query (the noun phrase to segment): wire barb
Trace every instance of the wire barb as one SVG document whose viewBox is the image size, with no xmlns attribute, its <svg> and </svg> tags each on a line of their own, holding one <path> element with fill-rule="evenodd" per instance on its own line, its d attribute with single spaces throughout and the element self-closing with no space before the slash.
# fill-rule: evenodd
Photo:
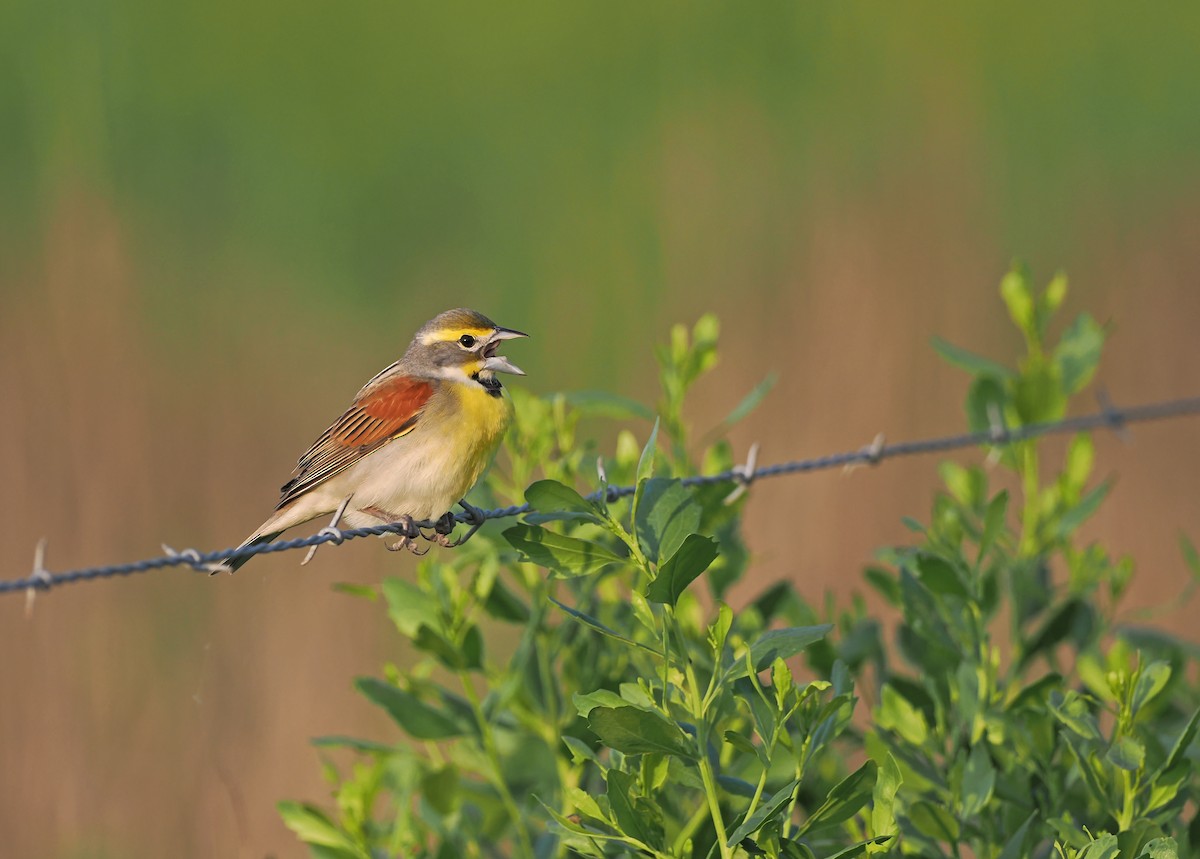
<svg viewBox="0 0 1200 859">
<path fill-rule="evenodd" d="M 30 577 L 31 584 L 25 590 L 26 595 L 25 614 L 27 618 L 31 617 L 38 588 L 47 590 L 53 585 L 50 575 L 44 566 L 45 553 L 49 538 L 43 536 L 39 540 L 35 548 L 33 568 Z"/>
<path fill-rule="evenodd" d="M 1095 397 L 1102 414 L 1107 418 L 1107 426 L 1121 442 L 1126 443 L 1130 441 L 1131 435 L 1126 425 L 1126 421 L 1119 410 L 1115 407 L 1106 390 L 1103 386 L 1098 386 L 1095 393 Z"/>
<path fill-rule="evenodd" d="M 315 536 L 325 538 L 336 545 L 340 545 L 344 539 L 343 534 L 337 527 L 349 503 L 353 497 L 353 493 L 345 497 L 333 515 L 328 525 L 317 532 Z M 318 542 L 312 545 L 299 565 L 304 567 L 311 561 L 322 543 Z"/>
<path fill-rule="evenodd" d="M 997 453 L 999 446 L 1043 436 L 1109 428 L 1121 434 L 1130 424 L 1200 415 L 1200 396 L 1158 402 L 1121 409 L 1114 406 L 1101 391 L 1101 410 L 1092 414 L 1012 428 L 1006 426 L 998 408 L 989 408 L 989 428 L 981 431 L 885 445 L 881 434 L 869 447 L 854 451 L 757 467 L 758 445 L 752 446 L 745 464 L 721 473 L 684 478 L 681 483 L 687 487 L 727 482 L 736 483 L 734 494 L 757 479 L 837 468 L 853 464 L 873 464 L 897 457 L 937 453 L 983 445 L 989 447 L 989 456 Z M 26 592 L 27 611 L 35 593 L 71 583 L 142 573 L 174 566 L 187 566 L 204 571 L 219 569 L 231 558 L 312 547 L 330 542 L 339 543 L 360 537 L 398 534 L 409 540 L 419 535 L 422 528 L 437 531 L 439 522 L 415 522 L 411 520 L 338 531 L 333 523 L 312 536 L 204 553 L 191 549 L 178 552 L 164 545 L 165 556 L 123 564 L 85 568 L 54 574 L 44 569 L 45 540 L 38 542 L 33 570 L 28 577 L 0 581 L 0 593 Z M 530 511 L 528 503 L 484 511 L 460 501 L 464 511 L 453 516 L 455 522 L 471 525 L 465 536 L 451 545 L 461 545 L 473 536 L 486 521 L 521 515 Z M 587 497 L 598 501 L 602 495 L 612 502 L 634 494 L 634 486 L 609 486 Z"/>
<path fill-rule="evenodd" d="M 733 491 L 726 496 L 723 502 L 726 505 L 731 505 L 739 498 L 747 492 L 750 486 L 757 476 L 757 462 L 760 446 L 758 442 L 753 442 L 749 449 L 746 462 L 742 465 L 736 465 L 731 470 L 731 477 L 737 484 Z"/>
<path fill-rule="evenodd" d="M 204 572 L 211 575 L 225 570 L 227 568 L 222 564 L 204 560 L 198 549 L 190 548 L 178 551 L 164 543 L 160 545 L 167 557 L 180 559 L 180 562 L 199 572 Z"/>
</svg>

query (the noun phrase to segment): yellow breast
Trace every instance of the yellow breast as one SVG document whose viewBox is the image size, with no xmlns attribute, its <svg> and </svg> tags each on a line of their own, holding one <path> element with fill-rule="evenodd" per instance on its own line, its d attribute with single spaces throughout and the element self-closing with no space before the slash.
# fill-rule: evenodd
<svg viewBox="0 0 1200 859">
<path fill-rule="evenodd" d="M 465 481 L 464 493 L 474 484 L 490 462 L 503 437 L 513 417 L 513 407 L 510 399 L 504 396 L 494 396 L 480 386 L 473 384 L 451 384 L 451 388 L 458 407 L 451 433 L 453 444 L 461 459 Z"/>
</svg>

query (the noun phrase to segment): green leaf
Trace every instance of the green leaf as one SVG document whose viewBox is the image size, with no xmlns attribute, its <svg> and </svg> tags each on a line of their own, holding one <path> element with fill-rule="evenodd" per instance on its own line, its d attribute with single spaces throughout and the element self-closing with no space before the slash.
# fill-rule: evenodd
<svg viewBox="0 0 1200 859">
<path fill-rule="evenodd" d="M 1096 741 L 1090 741 L 1071 731 L 1060 732 L 1060 736 L 1065 740 L 1075 759 L 1075 767 L 1094 800 L 1104 803 L 1108 802 L 1108 786 L 1110 782 L 1110 776 L 1105 770 L 1097 755 L 1093 750 L 1098 745 Z"/>
<path fill-rule="evenodd" d="M 1136 718 L 1141 709 L 1157 696 L 1167 684 L 1171 677 L 1171 667 L 1166 661 L 1156 660 L 1143 667 L 1139 673 L 1130 702 L 1130 715 Z"/>
<path fill-rule="evenodd" d="M 746 838 L 756 832 L 768 821 L 776 817 L 790 802 L 800 780 L 796 779 L 785 785 L 761 803 L 754 813 L 733 831 L 728 837 L 727 846 L 733 847 L 739 844 Z"/>
<path fill-rule="evenodd" d="M 602 706 L 592 709 L 588 716 L 589 727 L 608 747 L 626 754 L 665 754 L 692 760 L 696 760 L 696 754 L 691 742 L 678 726 L 657 714 L 631 706 L 613 707 Z"/>
<path fill-rule="evenodd" d="M 457 809 L 460 797 L 458 769 L 452 764 L 428 771 L 421 779 L 420 784 L 421 796 L 436 811 L 443 816 L 450 815 Z"/>
<path fill-rule="evenodd" d="M 414 646 L 418 649 L 434 656 L 444 665 L 454 670 L 468 667 L 469 655 L 447 638 L 428 626 L 421 625 L 416 636 L 413 640 Z"/>
<path fill-rule="evenodd" d="M 643 449 L 637 466 L 635 483 L 639 485 L 639 492 L 641 484 L 652 476 L 657 436 L 659 428 L 659 420 L 656 419 L 653 428 L 646 444 Z"/>
<path fill-rule="evenodd" d="M 482 602 L 482 607 L 487 614 L 495 619 L 522 624 L 530 619 L 530 607 L 497 578 L 492 583 Z"/>
<path fill-rule="evenodd" d="M 910 560 L 922 584 L 935 594 L 946 596 L 947 595 L 965 599 L 969 598 L 969 592 L 963 580 L 963 576 L 953 564 L 945 558 L 925 552 L 918 552 L 911 556 Z"/>
<path fill-rule="evenodd" d="M 534 510 L 544 514 L 564 512 L 580 514 L 594 521 L 600 521 L 595 505 L 584 498 L 573 488 L 554 480 L 545 479 L 534 482 L 525 491 L 524 495 L 526 500 Z"/>
<path fill-rule="evenodd" d="M 754 387 L 722 422 L 724 426 L 729 427 L 739 422 L 749 415 L 761 402 L 766 395 L 774 386 L 777 380 L 777 374 L 772 372 Z"/>
<path fill-rule="evenodd" d="M 814 643 L 823 639 L 833 629 L 831 624 L 814 626 L 793 627 L 769 631 L 764 634 L 751 645 L 750 660 L 756 672 L 765 671 L 777 658 L 786 659 L 796 655 Z M 745 661 L 741 659 L 727 679 L 734 680 L 747 675 Z"/>
<path fill-rule="evenodd" d="M 977 563 L 981 562 L 1004 527 L 1009 497 L 1007 490 L 1001 490 L 989 503 L 984 518 L 984 525 L 979 545 Z"/>
<path fill-rule="evenodd" d="M 1010 711 L 1015 711 L 1026 705 L 1043 705 L 1049 691 L 1061 688 L 1063 681 L 1062 675 L 1055 672 L 1051 672 L 1019 690 L 1005 708 Z"/>
<path fill-rule="evenodd" d="M 1068 281 L 1065 273 L 1059 271 L 1047 286 L 1039 298 L 1039 309 L 1038 316 L 1044 325 L 1060 308 L 1066 296 L 1068 289 Z"/>
<path fill-rule="evenodd" d="M 1116 739 L 1109 749 L 1106 757 L 1109 762 L 1122 769 L 1131 772 L 1136 772 L 1143 766 L 1145 759 L 1145 747 L 1131 737 L 1126 736 Z"/>
<path fill-rule="evenodd" d="M 931 342 L 934 349 L 940 356 L 950 364 L 966 371 L 974 376 L 987 376 L 997 379 L 1009 379 L 1016 375 L 1011 369 L 990 359 L 977 355 L 934 336 Z"/>
<path fill-rule="evenodd" d="M 1117 859 L 1120 853 L 1117 836 L 1107 833 L 1103 833 L 1084 848 L 1078 855 L 1077 859 Z"/>
<path fill-rule="evenodd" d="M 389 616 L 401 634 L 410 639 L 416 639 L 421 628 L 434 623 L 441 613 L 435 600 L 415 584 L 396 578 L 390 578 L 383 581 L 382 588 L 388 607 Z"/>
<path fill-rule="evenodd" d="M 1089 622 L 1091 616 L 1087 605 L 1079 599 L 1068 599 L 1044 623 L 1025 646 L 1017 665 L 1022 668 L 1030 664 L 1037 655 L 1049 651 L 1066 639 L 1081 625 Z"/>
<path fill-rule="evenodd" d="M 523 559 L 548 569 L 563 577 L 572 577 L 590 575 L 609 565 L 623 563 L 624 559 L 599 544 L 559 534 L 536 525 L 517 524 L 502 532 L 505 539 L 522 554 Z"/>
<path fill-rule="evenodd" d="M 1178 859 L 1178 845 L 1174 838 L 1168 837 L 1159 837 L 1148 842 L 1143 848 L 1136 859 Z"/>
<path fill-rule="evenodd" d="M 702 536 L 697 534 L 689 534 L 677 551 L 661 567 L 656 577 L 646 588 L 644 594 L 648 601 L 676 606 L 680 596 L 693 581 L 706 570 L 719 553 L 719 545 L 715 538 Z"/>
<path fill-rule="evenodd" d="M 768 767 L 770 762 L 767 757 L 766 750 L 761 746 L 755 744 L 748 738 L 740 734 L 727 730 L 723 735 L 724 740 L 736 749 L 744 754 L 757 758 L 764 767 Z"/>
<path fill-rule="evenodd" d="M 370 601 L 374 601 L 378 599 L 379 594 L 375 586 L 346 582 L 340 582 L 332 585 L 333 590 L 353 597 L 364 598 Z"/>
<path fill-rule="evenodd" d="M 1028 424 L 1059 420 L 1065 413 L 1067 399 L 1057 367 L 1043 359 L 1029 361 L 1013 384 L 1013 402 L 1022 424 Z"/>
<path fill-rule="evenodd" d="M 572 617 L 596 631 L 608 637 L 628 645 L 642 649 L 659 656 L 655 649 L 621 634 L 604 624 L 594 617 L 568 606 L 554 598 L 550 597 L 550 601 Z"/>
<path fill-rule="evenodd" d="M 961 796 L 962 818 L 969 818 L 979 813 L 991 799 L 996 779 L 996 773 L 985 745 L 979 742 L 971 750 L 964 769 Z"/>
<path fill-rule="evenodd" d="M 613 707 L 613 708 L 626 706 L 630 703 L 617 693 L 606 689 L 599 689 L 587 694 L 574 693 L 572 699 L 579 716 L 586 718 L 592 709 L 602 706 Z"/>
<path fill-rule="evenodd" d="M 462 645 L 460 650 L 462 667 L 472 670 L 478 670 L 482 668 L 483 660 L 484 642 L 481 630 L 477 624 L 471 624 L 464 633 Z"/>
<path fill-rule="evenodd" d="M 880 706 L 877 718 L 880 727 L 894 732 L 913 746 L 923 746 L 928 736 L 928 728 L 924 715 L 896 690 L 892 684 L 888 683 L 882 689 Z"/>
<path fill-rule="evenodd" d="M 1152 812 L 1163 807 L 1174 800 L 1182 786 L 1190 781 L 1192 774 L 1192 767 L 1186 763 L 1172 770 L 1160 774 L 1156 772 L 1147 782 L 1150 786 L 1150 793 L 1144 808 L 1145 813 Z"/>
<path fill-rule="evenodd" d="M 1156 776 L 1170 770 L 1184 760 L 1185 755 L 1195 738 L 1197 731 L 1200 726 L 1200 707 L 1192 715 L 1177 739 L 1163 764 L 1156 773 Z"/>
<path fill-rule="evenodd" d="M 859 842 L 835 853 L 824 857 L 824 859 L 852 859 L 865 853 L 871 852 L 869 847 L 885 845 L 896 836 L 890 835 L 879 836 Z"/>
<path fill-rule="evenodd" d="M 355 846 L 352 840 L 318 808 L 310 804 L 291 801 L 283 801 L 277 804 L 277 809 L 287 827 L 293 831 L 300 840 L 308 844 L 332 848 L 344 852 L 345 856 L 357 857 L 363 855 Z"/>
<path fill-rule="evenodd" d="M 1068 449 L 1065 463 L 1063 477 L 1067 486 L 1076 492 L 1081 492 L 1093 470 L 1095 456 L 1093 439 L 1088 433 L 1079 433 L 1073 437 Z"/>
<path fill-rule="evenodd" d="M 1025 859 L 1028 855 L 1025 842 L 1030 827 L 1037 816 L 1036 810 L 1025 821 L 1007 841 L 997 859 Z"/>
<path fill-rule="evenodd" d="M 1008 309 L 1010 317 L 1030 343 L 1038 343 L 1040 339 L 1038 333 L 1035 299 L 1026 271 L 1015 266 L 1002 280 L 1000 289 L 1002 298 Z"/>
<path fill-rule="evenodd" d="M 410 693 L 384 681 L 368 677 L 360 677 L 355 680 L 355 685 L 361 693 L 374 703 L 384 708 L 396 723 L 412 737 L 422 740 L 436 740 L 465 735 L 466 731 L 449 713 L 433 707 Z"/>
<path fill-rule="evenodd" d="M 654 846 L 657 839 L 653 830 L 635 807 L 633 795 L 634 781 L 633 776 L 615 768 L 610 768 L 607 775 L 607 796 L 614 820 L 622 833 L 630 836 L 649 846 Z"/>
<path fill-rule="evenodd" d="M 595 753 L 587 743 L 576 737 L 568 735 L 563 735 L 562 740 L 567 747 L 571 754 L 573 764 L 578 764 L 590 761 L 598 765 L 599 761 Z"/>
<path fill-rule="evenodd" d="M 921 834 L 938 841 L 958 842 L 960 831 L 958 822 L 943 805 L 921 800 L 912 804 L 909 810 L 909 818 L 913 825 Z"/>
<path fill-rule="evenodd" d="M 1087 740 L 1099 740 L 1101 736 L 1095 717 L 1089 710 L 1085 699 L 1073 692 L 1068 692 L 1061 702 L 1056 703 L 1052 698 L 1049 704 L 1051 711 L 1059 721 L 1073 733 Z"/>
<path fill-rule="evenodd" d="M 797 834 L 813 831 L 842 823 L 854 817 L 871 799 L 876 781 L 878 768 L 874 761 L 868 759 L 860 768 L 833 787 L 825 801 L 798 829 Z"/>
<path fill-rule="evenodd" d="M 899 831 L 895 816 L 895 798 L 903 779 L 899 766 L 893 755 L 889 751 L 878 769 L 878 773 L 873 793 L 873 805 L 871 813 L 871 832 L 876 836 L 893 834 Z"/>
<path fill-rule="evenodd" d="M 1007 413 L 1008 395 L 1004 386 L 1001 382 L 991 377 L 977 377 L 969 387 L 966 403 L 966 410 L 970 429 L 973 433 L 992 429 L 992 419 L 993 413 L 1000 419 L 1004 419 Z"/>
<path fill-rule="evenodd" d="M 901 592 L 900 585 L 895 576 L 890 571 L 880 567 L 871 566 L 865 569 L 864 576 L 869 584 L 892 606 L 899 607 L 901 600 Z"/>
<path fill-rule="evenodd" d="M 1086 386 L 1093 376 L 1099 363 L 1101 353 L 1105 338 L 1104 329 L 1090 316 L 1083 312 L 1063 334 L 1054 352 L 1054 359 L 1059 369 L 1063 389 L 1067 395 L 1076 393 Z"/>
<path fill-rule="evenodd" d="M 364 753 L 374 753 L 391 754 L 396 752 L 396 747 L 388 744 L 370 740 L 340 735 L 327 735 L 313 738 L 310 742 L 314 746 L 320 748 L 345 748 Z"/>
<path fill-rule="evenodd" d="M 1057 533 L 1060 538 L 1068 536 L 1096 512 L 1102 503 L 1112 486 L 1112 480 L 1106 480 L 1082 497 L 1077 505 L 1071 508 L 1060 518 L 1057 529 Z"/>
<path fill-rule="evenodd" d="M 648 480 L 652 477 L 653 473 L 657 436 L 660 424 L 660 419 L 656 419 L 649 438 L 640 455 L 636 469 L 635 490 L 631 508 L 631 515 L 635 538 L 640 540 L 640 536 L 636 532 L 640 518 L 639 513 L 643 496 Z"/>
<path fill-rule="evenodd" d="M 1181 533 L 1179 537 L 1180 549 L 1186 564 L 1193 577 L 1200 580 L 1200 554 L 1186 534 Z"/>
<path fill-rule="evenodd" d="M 642 487 L 637 510 L 636 530 L 641 548 L 651 562 L 660 563 L 674 554 L 682 544 L 687 535 L 696 531 L 700 525 L 702 510 L 692 494 L 678 479 L 664 478 L 649 478 Z"/>
<path fill-rule="evenodd" d="M 567 404 L 590 416 L 602 417 L 617 420 L 639 419 L 653 420 L 655 416 L 653 410 L 632 399 L 604 391 L 581 391 L 564 394 L 564 399 Z"/>
<path fill-rule="evenodd" d="M 717 619 L 708 629 L 707 641 L 714 654 L 714 662 L 720 663 L 721 657 L 733 620 L 733 612 L 724 602 L 718 604 L 718 612 Z"/>
</svg>

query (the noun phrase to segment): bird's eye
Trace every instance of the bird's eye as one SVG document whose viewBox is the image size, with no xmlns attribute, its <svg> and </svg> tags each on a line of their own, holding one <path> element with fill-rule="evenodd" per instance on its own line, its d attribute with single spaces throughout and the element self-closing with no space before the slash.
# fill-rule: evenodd
<svg viewBox="0 0 1200 859">
<path fill-rule="evenodd" d="M 475 346 L 476 342 L 476 338 L 468 334 L 463 334 L 458 341 L 462 347 L 469 349 Z"/>
</svg>

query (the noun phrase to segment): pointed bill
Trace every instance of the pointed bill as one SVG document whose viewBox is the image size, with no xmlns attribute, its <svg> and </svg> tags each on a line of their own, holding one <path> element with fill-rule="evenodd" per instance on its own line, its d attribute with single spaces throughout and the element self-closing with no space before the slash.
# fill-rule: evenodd
<svg viewBox="0 0 1200 859">
<path fill-rule="evenodd" d="M 483 364 L 483 369 L 495 372 L 504 372 L 517 375 L 526 375 L 524 371 L 512 363 L 504 356 L 494 355 L 485 358 Z"/>
<path fill-rule="evenodd" d="M 513 329 L 509 329 L 497 326 L 489 338 L 489 341 L 496 341 L 519 338 L 524 338 L 530 335 Z"/>
<path fill-rule="evenodd" d="M 528 337 L 528 335 L 522 332 L 497 326 L 489 337 L 483 351 L 484 358 L 483 369 L 495 372 L 503 372 L 518 375 L 525 375 L 524 371 L 512 363 L 505 357 L 496 354 L 501 342 L 505 340 Z"/>
</svg>

